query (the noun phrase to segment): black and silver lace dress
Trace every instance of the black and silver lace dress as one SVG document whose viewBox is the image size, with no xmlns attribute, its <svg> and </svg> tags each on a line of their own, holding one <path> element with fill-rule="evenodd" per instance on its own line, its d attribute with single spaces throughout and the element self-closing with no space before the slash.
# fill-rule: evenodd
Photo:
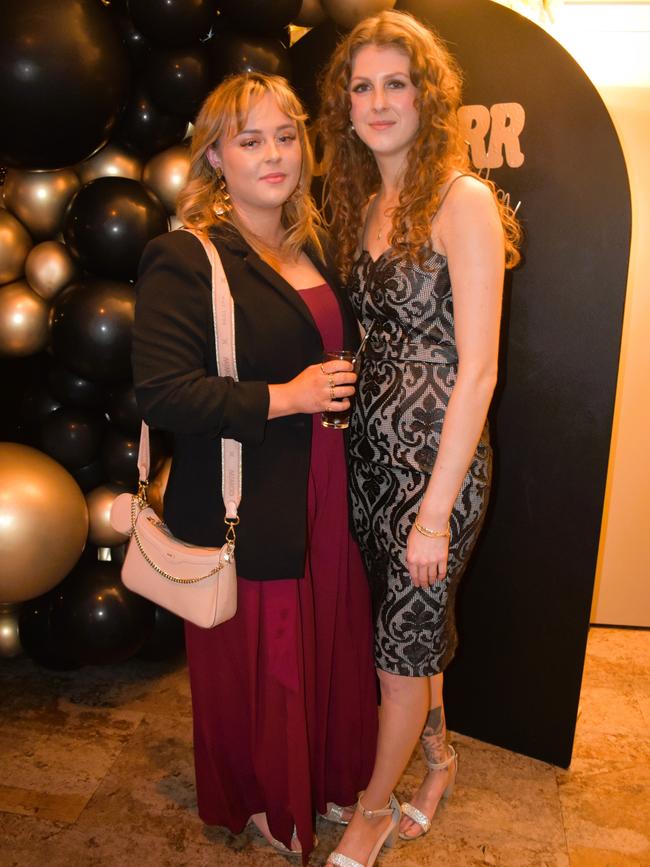
<svg viewBox="0 0 650 867">
<path fill-rule="evenodd" d="M 375 615 L 375 659 L 379 669 L 406 676 L 429 676 L 443 671 L 453 656 L 457 642 L 454 607 L 456 589 L 478 535 L 486 510 L 491 478 L 491 449 L 486 425 L 452 512 L 447 578 L 426 589 L 413 587 L 405 562 L 406 543 L 435 462 L 447 405 L 456 380 L 458 356 L 455 342 L 452 294 L 446 258 L 434 252 L 422 268 L 384 252 L 375 262 L 365 249 L 355 265 L 350 292 L 357 316 L 367 330 L 375 322 L 366 348 L 351 423 L 351 454 L 350 477 L 354 524 L 371 582 Z"/>
</svg>

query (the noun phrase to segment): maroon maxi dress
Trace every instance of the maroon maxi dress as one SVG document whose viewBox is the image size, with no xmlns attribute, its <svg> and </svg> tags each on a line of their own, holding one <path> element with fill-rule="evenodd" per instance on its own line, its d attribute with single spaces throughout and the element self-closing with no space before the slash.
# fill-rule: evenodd
<svg viewBox="0 0 650 867">
<path fill-rule="evenodd" d="M 313 417 L 308 497 L 308 544 L 304 578 L 261 582 L 238 580 L 238 611 L 233 619 L 210 630 L 185 624 L 194 718 L 194 749 L 199 814 L 204 821 L 240 833 L 253 813 L 266 812 L 272 834 L 289 847 L 295 824 L 305 863 L 313 846 L 315 812 L 325 812 L 327 801 L 351 805 L 369 780 L 375 756 L 377 725 L 377 703 L 369 590 L 358 547 L 349 532 L 345 447 L 342 432 L 322 427 L 319 413 Z M 300 292 L 321 333 L 325 349 L 342 347 L 342 327 L 338 303 L 329 285 L 324 284 Z"/>
</svg>

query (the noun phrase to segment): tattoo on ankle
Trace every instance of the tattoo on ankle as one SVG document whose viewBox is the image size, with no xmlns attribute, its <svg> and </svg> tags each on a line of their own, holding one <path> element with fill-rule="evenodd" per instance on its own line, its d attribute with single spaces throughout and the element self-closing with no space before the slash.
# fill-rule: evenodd
<svg viewBox="0 0 650 867">
<path fill-rule="evenodd" d="M 447 758 L 446 729 L 444 713 L 444 707 L 441 705 L 430 710 L 421 737 L 421 741 L 427 762 L 431 764 L 437 764 L 443 762 Z"/>
</svg>

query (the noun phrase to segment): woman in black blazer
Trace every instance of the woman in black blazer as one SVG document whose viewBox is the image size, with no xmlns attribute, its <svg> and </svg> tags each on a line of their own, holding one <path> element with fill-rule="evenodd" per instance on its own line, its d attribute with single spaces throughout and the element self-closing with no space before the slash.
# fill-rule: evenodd
<svg viewBox="0 0 650 867">
<path fill-rule="evenodd" d="M 221 495 L 221 436 L 242 442 L 243 485 L 237 532 L 238 614 L 210 631 L 185 625 L 194 717 L 195 762 L 199 811 L 205 822 L 224 826 L 238 834 L 251 819 L 272 845 L 308 856 L 313 846 L 315 813 L 342 819 L 337 804 L 352 804 L 370 776 L 376 742 L 376 700 L 368 590 L 358 550 L 349 533 L 343 432 L 321 427 L 320 412 L 349 405 L 356 377 L 348 361 L 321 362 L 323 350 L 358 346 L 358 329 L 349 302 L 325 266 L 315 208 L 310 196 L 311 156 L 300 103 L 283 79 L 254 73 L 228 79 L 208 97 L 195 123 L 189 183 L 179 198 L 179 215 L 185 224 L 206 231 L 220 255 L 234 301 L 238 382 L 217 375 L 211 305 L 211 270 L 200 242 L 187 231 L 173 231 L 150 242 L 142 258 L 138 285 L 132 361 L 138 402 L 147 423 L 173 433 L 173 462 L 164 500 L 165 521 L 175 535 L 193 544 L 215 546 L 224 543 L 224 507 Z"/>
</svg>

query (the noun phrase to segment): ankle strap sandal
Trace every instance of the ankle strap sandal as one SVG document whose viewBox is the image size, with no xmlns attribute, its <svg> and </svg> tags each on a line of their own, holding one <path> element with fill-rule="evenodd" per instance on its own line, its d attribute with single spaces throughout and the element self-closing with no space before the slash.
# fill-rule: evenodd
<svg viewBox="0 0 650 867">
<path fill-rule="evenodd" d="M 357 802 L 356 810 L 365 818 L 370 819 L 386 816 L 391 816 L 392 820 L 381 836 L 377 840 L 364 865 L 358 861 L 337 851 L 331 853 L 326 864 L 331 864 L 337 867 L 372 867 L 375 863 L 377 856 L 384 845 L 391 847 L 395 844 L 401 815 L 400 807 L 394 795 L 392 794 L 386 807 L 378 809 L 367 809 L 363 804 L 360 796 Z"/>
<path fill-rule="evenodd" d="M 393 809 L 393 804 L 394 796 L 391 796 L 385 808 L 375 809 L 371 810 L 364 807 L 360 795 L 359 797 L 356 806 L 357 811 L 361 813 L 366 818 L 370 819 L 382 816 L 392 815 Z"/>
<path fill-rule="evenodd" d="M 448 756 L 444 761 L 437 763 L 427 763 L 428 771 L 437 771 L 449 768 L 450 770 L 448 783 L 444 791 L 441 796 L 440 800 L 447 800 L 451 797 L 454 788 L 457 770 L 458 757 L 453 745 L 447 744 Z M 425 835 L 430 830 L 435 811 L 431 818 L 408 802 L 403 802 L 401 808 L 403 815 L 410 819 L 415 823 L 420 826 L 422 832 L 411 835 L 402 833 L 399 834 L 400 839 L 410 841 Z"/>
</svg>

